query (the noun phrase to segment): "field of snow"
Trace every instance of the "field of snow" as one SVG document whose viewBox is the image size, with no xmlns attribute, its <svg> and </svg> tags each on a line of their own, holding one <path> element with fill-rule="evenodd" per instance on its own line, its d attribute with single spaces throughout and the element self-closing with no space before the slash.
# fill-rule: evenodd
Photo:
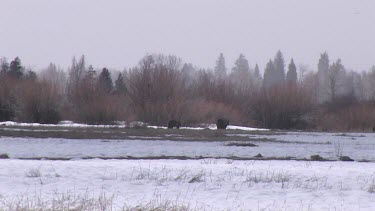
<svg viewBox="0 0 375 211">
<path fill-rule="evenodd" d="M 49 138 L 45 139 L 29 138 L 12 138 L 4 137 L 0 138 L 0 153 L 6 153 L 12 158 L 34 158 L 38 157 L 61 158 L 107 157 L 108 158 L 130 156 L 137 157 L 158 156 L 217 157 L 226 157 L 235 156 L 245 158 L 250 158 L 260 153 L 265 157 L 294 157 L 298 159 L 308 158 L 312 155 L 317 154 L 325 158 L 335 160 L 341 155 L 349 156 L 358 161 L 375 161 L 375 134 L 371 133 L 363 134 L 312 133 L 303 133 L 292 132 L 270 135 L 249 135 L 245 134 L 233 135 L 233 142 L 239 136 L 249 136 L 253 139 L 252 143 L 257 145 L 257 147 L 248 147 L 224 146 L 228 142 L 212 141 L 182 141 L 152 140 L 153 136 L 148 140 L 104 140 L 96 139 L 92 140 L 72 139 L 63 139 Z"/>
<path fill-rule="evenodd" d="M 181 161 L 177 160 L 154 160 L 148 161 L 104 160 L 48 161 L 28 161 L 10 159 L 0 161 L 0 207 L 12 207 L 12 203 L 29 204 L 37 208 L 40 204 L 51 207 L 53 203 L 70 204 L 71 209 L 75 203 L 69 201 L 80 195 L 93 198 L 105 195 L 110 201 L 110 206 L 115 210 L 149 203 L 151 201 L 158 203 L 166 202 L 188 206 L 191 210 L 329 210 L 375 210 L 375 167 L 373 163 L 319 162 L 293 161 L 254 161 L 208 160 Z"/>
<path fill-rule="evenodd" d="M 21 208 L 38 210 L 48 208 L 55 210 L 81 209 L 86 210 L 103 210 L 111 208 L 115 210 L 130 209 L 136 207 L 151 210 L 157 208 L 164 210 L 172 206 L 171 210 L 213 210 L 375 210 L 375 133 L 321 133 L 299 132 L 245 133 L 225 133 L 225 141 L 212 140 L 204 141 L 192 140 L 186 141 L 154 140 L 158 137 L 148 137 L 150 140 L 136 140 L 102 139 L 21 138 L 0 137 L 0 154 L 6 153 L 11 159 L 0 159 L 0 209 L 11 210 Z M 273 160 L 240 160 L 222 159 L 231 157 L 252 158 L 259 153 L 268 158 L 294 157 L 298 159 L 309 159 L 311 155 L 318 154 L 325 158 L 337 160 L 339 155 L 346 155 L 358 161 L 366 160 L 370 162 L 345 162 L 338 161 L 320 162 L 287 160 L 283 161 Z M 151 160 L 81 159 L 86 157 L 117 158 L 127 156 L 137 157 L 182 156 L 193 158 L 202 157 L 214 157 L 218 159 L 180 160 Z M 250 142 L 257 145 L 256 147 L 227 146 L 227 142 L 238 142 L 242 136 L 249 137 Z M 22 160 L 42 158 L 72 159 L 67 161 L 59 160 Z"/>
</svg>

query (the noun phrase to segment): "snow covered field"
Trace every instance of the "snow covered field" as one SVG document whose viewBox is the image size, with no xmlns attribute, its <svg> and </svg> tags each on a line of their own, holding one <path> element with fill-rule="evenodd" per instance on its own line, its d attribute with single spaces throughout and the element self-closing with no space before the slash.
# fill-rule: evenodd
<svg viewBox="0 0 375 211">
<path fill-rule="evenodd" d="M 150 209 L 159 207 L 163 210 L 170 207 L 192 210 L 375 210 L 375 135 L 371 133 L 320 133 L 298 132 L 246 133 L 225 133 L 226 141 L 217 141 L 210 139 L 206 141 L 191 140 L 183 141 L 156 140 L 157 136 L 141 140 L 107 139 L 18 138 L 0 137 L 0 154 L 6 153 L 11 159 L 0 159 L 0 208 L 12 210 L 20 207 L 30 209 L 49 208 L 58 210 L 72 208 L 91 210 L 101 210 L 111 208 L 115 210 L 129 209 L 137 206 Z M 252 158 L 259 153 L 266 158 L 294 157 L 298 159 L 309 159 L 311 155 L 318 154 L 325 158 L 337 160 L 339 155 L 346 155 L 358 161 L 366 160 L 371 162 L 344 162 L 338 161 L 322 162 L 286 160 L 282 161 L 240 160 L 222 159 L 234 156 L 244 158 Z M 80 159 L 89 157 L 114 158 L 127 156 L 137 157 L 182 156 L 193 158 L 202 157 L 214 157 L 219 159 L 181 160 L 124 160 Z M 258 147 L 226 146 L 227 140 L 234 142 L 245 136 Z M 21 159 L 44 158 L 72 159 L 68 161 L 36 160 L 23 160 Z"/>
<path fill-rule="evenodd" d="M 358 161 L 364 160 L 369 161 L 375 161 L 375 134 L 371 133 L 363 134 L 312 133 L 304 133 L 290 132 L 271 135 L 251 135 L 245 134 L 233 135 L 233 141 L 236 141 L 236 137 L 245 135 L 253 138 L 252 143 L 259 147 L 247 147 L 225 146 L 226 142 L 214 141 L 182 141 L 152 140 L 153 136 L 148 140 L 101 140 L 63 139 L 49 138 L 45 139 L 31 138 L 10 138 L 4 137 L 0 138 L 0 153 L 6 153 L 12 158 L 34 158 L 38 157 L 59 158 L 109 157 L 107 158 L 126 156 L 140 157 L 155 156 L 220 157 L 227 157 L 234 156 L 246 158 L 250 158 L 260 153 L 265 157 L 293 157 L 301 159 L 308 158 L 312 155 L 317 154 L 325 158 L 335 160 L 340 155 L 346 155 Z"/>
<path fill-rule="evenodd" d="M 56 203 L 65 203 L 68 207 L 68 201 L 79 195 L 88 195 L 93 198 L 105 195 L 111 200 L 110 206 L 115 210 L 145 204 L 150 202 L 159 203 L 167 202 L 186 206 L 193 210 L 239 210 L 243 209 L 260 210 L 375 210 L 375 167 L 373 163 L 319 162 L 293 161 L 255 161 L 205 160 L 184 161 L 174 160 L 152 160 L 148 161 L 108 160 L 44 161 L 26 161 L 10 159 L 0 161 L 0 206 L 10 207 L 12 203 L 32 203 L 34 207 L 51 205 L 54 198 Z M 74 203 L 70 202 L 72 208 Z"/>
</svg>

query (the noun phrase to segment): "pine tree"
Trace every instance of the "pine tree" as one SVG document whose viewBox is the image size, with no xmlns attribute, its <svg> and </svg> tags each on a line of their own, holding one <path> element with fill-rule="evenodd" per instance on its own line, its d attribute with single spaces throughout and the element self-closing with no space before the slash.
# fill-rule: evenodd
<svg viewBox="0 0 375 211">
<path fill-rule="evenodd" d="M 30 70 L 28 70 L 24 76 L 25 81 L 26 80 L 35 81 L 37 79 L 37 75 L 34 71 Z"/>
<path fill-rule="evenodd" d="M 325 51 L 324 53 L 320 55 L 320 58 L 318 64 L 318 73 L 327 73 L 329 69 L 330 63 L 328 54 Z"/>
<path fill-rule="evenodd" d="M 260 70 L 258 65 L 257 63 L 254 69 L 254 77 L 260 78 Z"/>
<path fill-rule="evenodd" d="M 115 82 L 115 89 L 117 93 L 122 93 L 123 95 L 126 91 L 126 88 L 124 78 L 121 72 L 118 76 L 118 77 Z"/>
<path fill-rule="evenodd" d="M 235 61 L 235 67 L 233 68 L 233 72 L 244 73 L 250 72 L 249 71 L 249 66 L 248 61 L 243 54 L 240 54 L 239 58 Z"/>
<path fill-rule="evenodd" d="M 89 89 L 93 90 L 97 87 L 95 86 L 96 84 L 96 72 L 92 66 L 93 65 L 90 65 L 87 72 L 86 73 L 85 77 L 83 79 L 84 85 L 85 83 L 86 88 L 91 88 Z"/>
<path fill-rule="evenodd" d="M 330 62 L 328 54 L 325 51 L 324 53 L 320 55 L 320 58 L 318 64 L 318 72 L 317 74 L 319 87 L 318 85 L 318 96 L 317 98 L 319 102 L 325 102 L 332 99 L 332 97 L 329 93 L 330 91 L 328 90 L 332 90 L 330 86 L 330 80 L 329 76 L 330 66 Z"/>
<path fill-rule="evenodd" d="M 223 55 L 223 53 L 221 53 L 220 56 L 219 55 L 217 62 L 216 60 L 215 72 L 217 76 L 222 77 L 226 75 L 226 71 L 227 69 L 225 63 L 225 59 Z"/>
<path fill-rule="evenodd" d="M 16 57 L 10 64 L 9 69 L 9 73 L 8 71 L 9 76 L 19 79 L 23 76 L 24 69 L 21 64 L 21 59 L 20 61 L 19 57 Z"/>
<path fill-rule="evenodd" d="M 296 65 L 294 63 L 293 59 L 291 59 L 291 62 L 288 67 L 287 78 L 287 82 L 290 84 L 296 84 L 297 82 L 297 74 Z"/>
<path fill-rule="evenodd" d="M 87 79 L 94 80 L 96 76 L 96 72 L 91 64 L 88 69 L 87 73 L 85 77 Z"/>
<path fill-rule="evenodd" d="M 279 50 L 276 55 L 274 60 L 275 72 L 276 72 L 275 75 L 276 78 L 275 79 L 277 84 L 283 84 L 283 83 L 285 80 L 285 65 L 284 58 L 280 50 Z"/>
<path fill-rule="evenodd" d="M 1 75 L 5 75 L 8 74 L 9 68 L 9 63 L 8 63 L 6 58 L 5 57 L 1 57 L 3 58 L 0 58 L 0 73 Z"/>
<path fill-rule="evenodd" d="M 258 64 L 256 64 L 256 65 L 253 72 L 253 78 L 254 84 L 257 88 L 261 87 L 262 83 L 262 78 L 260 72 L 260 70 Z"/>
<path fill-rule="evenodd" d="M 275 68 L 274 64 L 272 60 L 270 60 L 267 64 L 265 69 L 263 82 L 263 86 L 266 88 L 272 87 L 272 86 L 276 85 L 276 79 Z"/>
<path fill-rule="evenodd" d="M 111 75 L 108 69 L 107 68 L 103 68 L 102 71 L 99 76 L 98 80 L 99 88 L 106 93 L 110 93 L 113 89 L 113 81 L 112 83 Z"/>
</svg>

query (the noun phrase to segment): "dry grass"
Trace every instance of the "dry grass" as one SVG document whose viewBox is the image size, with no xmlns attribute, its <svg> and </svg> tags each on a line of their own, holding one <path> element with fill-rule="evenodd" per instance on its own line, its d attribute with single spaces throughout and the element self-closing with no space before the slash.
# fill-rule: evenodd
<svg viewBox="0 0 375 211">
<path fill-rule="evenodd" d="M 185 205 L 176 201 L 155 199 L 148 202 L 142 203 L 134 206 L 125 204 L 120 205 L 115 203 L 114 200 L 116 196 L 113 194 L 102 193 L 96 196 L 87 192 L 83 194 L 77 194 L 73 192 L 68 192 L 64 193 L 54 193 L 52 197 L 45 195 L 37 194 L 33 196 L 23 196 L 11 198 L 7 198 L 0 195 L 0 210 L 21 211 L 35 210 L 42 211 L 64 210 L 75 211 L 110 211 L 114 210 L 131 211 L 180 211 L 201 210 L 197 208 L 192 208 L 188 205 Z"/>
</svg>

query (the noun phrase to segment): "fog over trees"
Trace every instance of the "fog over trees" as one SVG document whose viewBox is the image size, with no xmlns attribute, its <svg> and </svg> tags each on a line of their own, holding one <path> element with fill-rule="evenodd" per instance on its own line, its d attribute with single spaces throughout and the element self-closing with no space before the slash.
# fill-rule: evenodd
<svg viewBox="0 0 375 211">
<path fill-rule="evenodd" d="M 241 53 L 233 64 L 227 64 L 223 53 L 218 54 L 217 61 L 213 61 L 213 69 L 205 69 L 185 62 L 179 57 L 172 55 L 151 54 L 141 58 L 138 66 L 127 68 L 120 72 L 103 67 L 93 67 L 87 62 L 85 57 L 73 58 L 70 66 L 66 71 L 52 63 L 42 70 L 34 70 L 23 67 L 21 58 L 8 59 L 3 57 L 0 60 L 0 121 L 10 121 L 49 123 L 56 123 L 62 120 L 69 120 L 91 124 L 113 124 L 117 121 L 141 121 L 157 125 L 166 125 L 169 120 L 175 119 L 186 125 L 213 123 L 219 118 L 227 118 L 234 124 L 270 128 L 287 129 L 330 130 L 371 131 L 375 125 L 375 66 L 364 72 L 358 72 L 346 69 L 343 60 L 330 58 L 327 52 L 321 54 L 315 70 L 308 71 L 304 65 L 297 66 L 298 61 L 285 61 L 283 53 L 280 51 L 262 68 Z"/>
</svg>

